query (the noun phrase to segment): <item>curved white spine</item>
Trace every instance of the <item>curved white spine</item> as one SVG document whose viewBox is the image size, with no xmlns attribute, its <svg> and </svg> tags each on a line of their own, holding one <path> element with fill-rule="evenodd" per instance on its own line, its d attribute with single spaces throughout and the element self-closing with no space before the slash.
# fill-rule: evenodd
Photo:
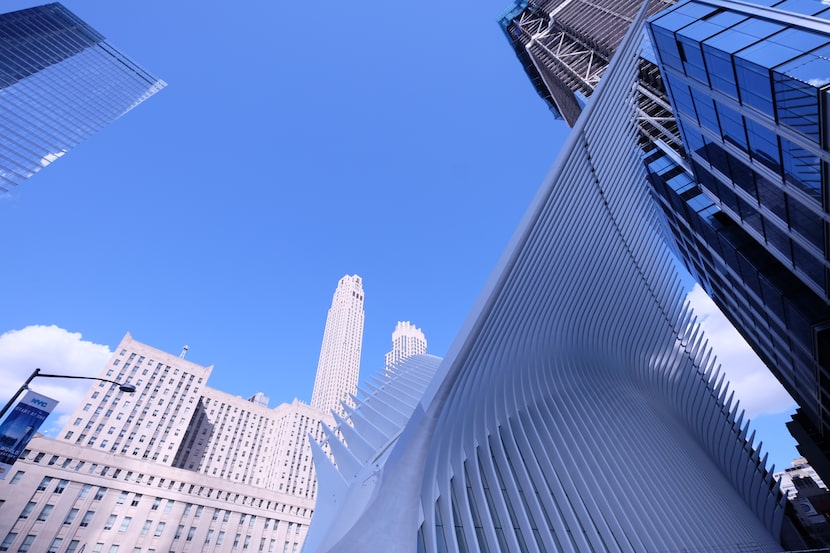
<svg viewBox="0 0 830 553">
<path fill-rule="evenodd" d="M 367 552 L 520 551 L 573 552 L 776 551 L 785 502 L 745 428 L 744 418 L 687 303 L 669 251 L 661 240 L 636 146 L 634 88 L 644 9 L 617 53 L 453 347 L 416 404 L 412 394 L 397 395 L 393 381 L 371 393 L 349 417 L 359 435 L 365 417 L 390 440 L 369 457 L 362 445 L 362 466 L 355 467 L 354 456 L 331 447 L 343 477 L 331 477 L 338 498 L 324 504 L 325 481 L 320 471 L 320 498 L 305 551 Z M 401 364 L 402 375 L 423 374 L 423 358 Z"/>
</svg>

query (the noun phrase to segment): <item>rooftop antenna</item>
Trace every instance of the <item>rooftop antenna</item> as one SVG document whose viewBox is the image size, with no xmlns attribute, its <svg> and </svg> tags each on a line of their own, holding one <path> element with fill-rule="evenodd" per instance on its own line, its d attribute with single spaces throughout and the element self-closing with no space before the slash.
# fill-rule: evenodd
<svg viewBox="0 0 830 553">
<path fill-rule="evenodd" d="M 184 359 L 189 347 L 188 345 L 184 345 L 182 350 L 179 356 L 179 358 Z"/>
</svg>

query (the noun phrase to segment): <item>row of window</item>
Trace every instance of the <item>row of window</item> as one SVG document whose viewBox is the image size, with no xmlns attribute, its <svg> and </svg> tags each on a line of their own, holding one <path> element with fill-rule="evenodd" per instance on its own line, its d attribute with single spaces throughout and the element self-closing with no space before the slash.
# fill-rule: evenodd
<svg viewBox="0 0 830 553">
<path fill-rule="evenodd" d="M 310 516 L 310 509 L 298 507 L 280 502 L 194 484 L 144 474 L 108 466 L 102 466 L 96 463 L 90 463 L 87 473 L 103 476 L 111 475 L 112 479 L 120 479 L 128 482 L 143 483 L 147 485 L 183 493 L 221 500 L 226 502 L 244 505 L 301 516 Z M 78 461 L 74 467 L 70 467 L 74 459 L 69 458 L 63 458 L 59 465 L 63 468 L 73 468 L 77 473 L 88 464 L 83 461 Z M 8 482 L 12 485 L 17 484 L 26 472 L 19 469 Z M 69 481 L 60 478 L 53 493 L 61 493 Z M 54 479 L 53 477 L 45 477 L 38 487 L 39 491 L 45 490 Z M 46 453 L 38 452 L 31 460 L 35 463 L 41 463 L 46 457 Z M 62 457 L 52 454 L 47 464 L 52 465 L 58 464 Z M 106 492 L 107 487 L 100 487 L 96 495 L 96 500 Z M 31 450 L 27 449 L 21 455 L 20 459 L 25 459 L 31 454 Z M 85 484 L 82 493 L 90 485 Z M 136 494 L 137 499 L 141 498 L 141 494 Z"/>
</svg>

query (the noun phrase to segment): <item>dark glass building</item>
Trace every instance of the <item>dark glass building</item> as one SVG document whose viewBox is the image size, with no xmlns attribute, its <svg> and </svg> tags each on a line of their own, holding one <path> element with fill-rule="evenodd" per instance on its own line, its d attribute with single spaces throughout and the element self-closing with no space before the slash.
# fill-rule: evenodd
<svg viewBox="0 0 830 553">
<path fill-rule="evenodd" d="M 67 152 L 71 148 L 122 115 L 165 86 L 164 82 L 152 76 L 105 41 L 104 37 L 61 5 L 56 3 L 0 15 L 0 153 L 0 189 L 8 190 Z"/>
<path fill-rule="evenodd" d="M 686 161 L 700 193 L 706 224 L 691 231 L 701 233 L 705 247 L 684 248 L 692 270 L 801 406 L 790 427 L 803 452 L 822 475 L 830 473 L 827 440 L 830 436 L 830 362 L 827 329 L 830 324 L 830 289 L 828 285 L 827 206 L 827 128 L 823 106 L 830 83 L 830 27 L 828 7 L 820 2 L 785 0 L 771 8 L 727 1 L 682 3 L 652 19 L 650 26 L 653 42 L 685 147 Z"/>
<path fill-rule="evenodd" d="M 828 167 L 827 92 L 830 86 L 830 27 L 828 6 L 816 0 L 764 1 L 771 7 L 727 0 L 693 0 L 668 7 L 653 5 L 650 24 L 651 42 L 644 40 L 638 84 L 641 140 L 648 177 L 681 260 L 801 406 L 789 426 L 802 452 L 824 478 L 830 478 L 830 295 L 828 232 Z M 541 95 L 564 117 L 566 102 L 554 102 L 557 87 L 571 91 L 576 104 L 591 92 L 562 78 L 554 81 L 543 76 L 562 70 L 563 64 L 533 53 L 536 43 L 559 44 L 547 38 L 566 25 L 559 17 L 581 2 L 567 0 L 538 4 L 519 2 L 500 21 Z M 611 12 L 627 14 L 627 1 L 604 2 L 605 20 L 626 27 L 625 18 L 612 18 Z M 583 36 L 584 58 L 594 38 Z M 594 28 L 602 28 L 597 14 L 589 20 Z M 532 21 L 546 20 L 533 30 Z"/>
</svg>

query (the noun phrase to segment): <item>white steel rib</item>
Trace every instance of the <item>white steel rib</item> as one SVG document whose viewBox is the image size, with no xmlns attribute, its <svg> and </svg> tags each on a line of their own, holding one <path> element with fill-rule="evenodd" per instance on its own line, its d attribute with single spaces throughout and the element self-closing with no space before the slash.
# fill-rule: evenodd
<svg viewBox="0 0 830 553">
<path fill-rule="evenodd" d="M 304 552 L 441 552 L 445 551 L 648 552 L 777 551 L 785 504 L 743 416 L 688 305 L 669 250 L 663 243 L 636 144 L 636 92 L 637 58 L 644 16 L 641 10 L 445 360 L 418 356 L 399 365 L 398 383 L 387 376 L 350 413 L 353 428 L 343 422 L 328 438 L 336 466 L 318 449 L 319 500 Z"/>
</svg>

